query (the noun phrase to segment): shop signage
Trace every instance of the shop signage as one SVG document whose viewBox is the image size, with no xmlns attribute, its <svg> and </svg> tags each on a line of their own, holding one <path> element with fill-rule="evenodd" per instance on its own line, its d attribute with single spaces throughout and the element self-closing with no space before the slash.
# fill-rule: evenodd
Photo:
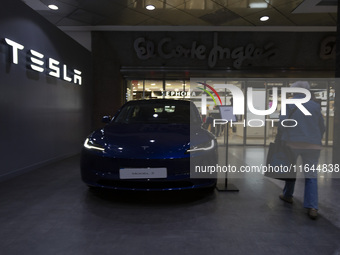
<svg viewBox="0 0 340 255">
<path fill-rule="evenodd" d="M 82 84 L 82 78 L 81 76 L 82 72 L 76 69 L 70 70 L 66 64 L 61 64 L 60 61 L 56 60 L 52 58 L 48 58 L 43 54 L 34 50 L 30 49 L 27 54 L 28 54 L 27 60 L 28 62 L 27 67 L 35 71 L 42 73 L 46 73 L 47 75 L 62 79 L 69 82 L 80 85 Z M 5 37 L 5 41 L 8 46 L 10 46 L 12 53 L 11 60 L 13 64 L 19 64 L 19 51 L 22 51 L 25 47 L 22 45 Z"/>
<path fill-rule="evenodd" d="M 190 47 L 186 47 L 180 44 L 174 46 L 171 38 L 167 37 L 162 39 L 158 42 L 151 41 L 144 37 L 137 38 L 134 42 L 134 49 L 139 59 L 144 60 L 153 59 L 151 58 L 159 57 L 163 59 L 184 58 L 202 60 L 206 60 L 210 68 L 215 67 L 218 61 L 225 60 L 232 60 L 232 66 L 237 69 L 241 68 L 245 60 L 268 60 L 276 55 L 277 50 L 272 43 L 268 43 L 261 47 L 257 47 L 252 43 L 250 43 L 245 46 L 240 46 L 232 48 L 221 46 L 218 41 L 218 34 L 214 32 L 213 46 L 210 50 L 206 45 L 197 43 L 197 41 L 193 41 Z"/>
<path fill-rule="evenodd" d="M 162 94 L 164 96 L 181 96 L 181 97 L 189 95 L 188 94 L 188 92 L 186 91 L 163 91 Z"/>
<path fill-rule="evenodd" d="M 324 60 L 333 59 L 337 58 L 336 57 L 336 37 L 334 36 L 328 36 L 322 40 L 320 47 L 320 58 Z"/>
</svg>

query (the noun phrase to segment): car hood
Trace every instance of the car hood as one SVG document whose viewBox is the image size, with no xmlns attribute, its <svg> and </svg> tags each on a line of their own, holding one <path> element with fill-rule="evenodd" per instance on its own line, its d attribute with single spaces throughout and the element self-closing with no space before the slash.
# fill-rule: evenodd
<svg viewBox="0 0 340 255">
<path fill-rule="evenodd" d="M 179 158 L 190 157 L 186 152 L 190 148 L 190 124 L 117 124 L 113 123 L 108 125 L 99 131 L 95 132 L 92 136 L 106 148 L 105 153 L 112 157 L 127 158 L 144 158 L 156 158 L 160 159 Z M 206 140 L 211 139 L 210 133 L 198 126 L 194 132 L 200 139 Z M 191 132 L 193 132 L 192 127 Z"/>
</svg>

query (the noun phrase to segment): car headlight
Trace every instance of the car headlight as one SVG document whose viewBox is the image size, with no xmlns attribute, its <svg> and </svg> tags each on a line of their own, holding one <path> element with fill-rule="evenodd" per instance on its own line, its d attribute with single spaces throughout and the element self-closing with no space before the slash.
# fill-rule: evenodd
<svg viewBox="0 0 340 255">
<path fill-rule="evenodd" d="M 100 151 L 104 151 L 105 149 L 104 147 L 96 143 L 92 140 L 91 140 L 88 138 L 87 138 L 84 143 L 84 147 L 88 149 L 98 150 Z"/>
<path fill-rule="evenodd" d="M 201 144 L 197 146 L 195 146 L 187 150 L 188 154 L 190 152 L 201 151 L 205 151 L 213 149 L 215 146 L 215 142 L 216 141 L 212 140 L 208 142 L 207 143 Z"/>
</svg>

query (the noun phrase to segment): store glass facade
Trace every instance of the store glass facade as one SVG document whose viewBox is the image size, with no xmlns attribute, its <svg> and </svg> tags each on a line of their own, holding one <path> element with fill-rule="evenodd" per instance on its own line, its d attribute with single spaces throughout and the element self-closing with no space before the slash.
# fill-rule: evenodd
<svg viewBox="0 0 340 255">
<path fill-rule="evenodd" d="M 190 99 L 190 93 L 189 95 L 190 85 L 190 81 L 186 80 L 127 80 L 126 97 L 127 101 L 133 100 L 144 99 L 156 99 L 156 98 L 160 99 L 164 98 L 165 99 Z"/>
<path fill-rule="evenodd" d="M 278 88 L 278 101 L 277 110 L 273 113 L 267 116 L 256 116 L 249 110 L 246 97 L 245 100 L 245 114 L 236 116 L 238 122 L 242 123 L 248 120 L 261 118 L 265 125 L 260 127 L 250 127 L 246 125 L 239 124 L 229 128 L 227 133 L 225 128 L 217 129 L 210 124 L 206 127 L 217 136 L 220 144 L 225 144 L 228 132 L 228 143 L 231 145 L 267 145 L 274 140 L 277 133 L 278 123 L 274 121 L 280 114 L 279 110 L 281 106 L 281 87 L 289 87 L 295 80 L 285 79 L 281 81 L 276 79 L 227 79 L 206 79 L 202 82 L 209 84 L 211 83 L 218 84 L 231 84 L 241 89 L 247 98 L 246 91 L 250 86 L 253 90 L 253 102 L 255 109 L 267 109 L 271 107 L 273 100 L 273 88 Z M 142 99 L 148 99 L 155 98 L 192 100 L 201 112 L 201 102 L 193 97 L 191 97 L 190 85 L 197 86 L 194 84 L 190 84 L 190 80 L 170 80 L 165 79 L 161 80 L 126 80 L 126 101 Z M 326 130 L 323 139 L 323 145 L 333 145 L 334 105 L 335 92 L 334 85 L 334 81 L 323 79 L 316 79 L 314 80 L 309 80 L 311 87 L 311 91 L 316 101 L 320 103 L 325 122 Z M 232 94 L 228 89 L 217 89 L 223 105 L 232 106 L 233 103 Z M 207 96 L 207 106 L 208 110 L 206 115 L 201 117 L 206 121 L 208 117 L 216 115 L 217 111 L 212 98 Z"/>
</svg>

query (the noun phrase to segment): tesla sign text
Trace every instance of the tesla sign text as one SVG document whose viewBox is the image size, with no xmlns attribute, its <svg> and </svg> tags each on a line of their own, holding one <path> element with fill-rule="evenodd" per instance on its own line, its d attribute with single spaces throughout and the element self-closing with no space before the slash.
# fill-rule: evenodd
<svg viewBox="0 0 340 255">
<path fill-rule="evenodd" d="M 81 71 L 77 70 L 78 69 L 69 70 L 66 64 L 61 64 L 59 61 L 52 58 L 46 58 L 44 54 L 41 53 L 34 50 L 29 50 L 28 62 L 31 62 L 27 65 L 33 70 L 42 73 L 46 71 L 47 74 L 54 77 L 63 79 L 64 80 L 76 84 L 81 85 L 82 83 Z M 19 63 L 19 51 L 22 51 L 24 48 L 24 46 L 12 40 L 5 38 L 6 44 L 10 46 L 12 51 L 12 63 L 17 64 Z"/>
</svg>

